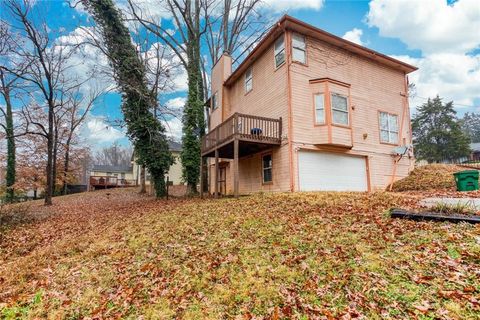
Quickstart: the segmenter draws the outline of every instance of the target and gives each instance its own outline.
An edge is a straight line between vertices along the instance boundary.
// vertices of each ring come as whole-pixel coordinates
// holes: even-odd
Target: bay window
[[[315,108],[315,120],[316,124],[324,124],[325,122],[325,111],[324,94],[316,94],[314,98]]]
[[[349,126],[349,115],[348,102],[347,97],[339,94],[333,93],[332,92],[331,97],[332,122],[334,124]]]

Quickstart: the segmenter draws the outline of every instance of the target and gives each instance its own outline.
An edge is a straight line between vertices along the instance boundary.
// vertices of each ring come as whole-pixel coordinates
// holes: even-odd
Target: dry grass
[[[421,166],[416,168],[405,178],[395,182],[393,186],[393,191],[401,192],[406,191],[419,191],[442,190],[455,190],[456,186],[453,173],[467,169],[455,165],[441,164],[431,164],[429,165]]]
[[[480,313],[478,297],[480,290],[480,229],[472,225],[407,221],[389,218],[385,211],[392,206],[415,207],[418,198],[412,195],[389,193],[310,193],[258,195],[239,199],[158,201],[137,195],[128,190],[116,190],[107,195],[104,191],[55,199],[56,205],[46,210],[38,204],[31,205],[30,214],[42,213],[43,218],[31,223],[13,225],[6,228],[0,242],[0,302],[3,309],[0,314],[6,319],[81,319],[87,317],[97,318],[150,319],[223,319],[228,318],[251,319],[331,319],[338,318],[393,319],[404,318],[477,319]]]

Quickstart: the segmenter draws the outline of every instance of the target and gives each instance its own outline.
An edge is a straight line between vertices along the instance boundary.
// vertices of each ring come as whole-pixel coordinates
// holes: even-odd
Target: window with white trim
[[[324,124],[325,122],[325,111],[324,94],[322,93],[320,94],[315,94],[314,98],[315,108],[315,120],[316,124]]]
[[[347,125],[349,125],[349,115],[348,102],[347,97],[336,93],[332,93],[331,96],[332,124]]]
[[[384,112],[380,112],[379,115],[380,137],[381,142],[394,144],[398,144],[398,115],[391,114]]]
[[[253,71],[251,66],[246,72],[245,75],[245,93],[246,93],[250,92],[253,88]]]
[[[212,97],[212,109],[215,110],[218,106],[218,100],[217,102],[218,98],[218,92],[215,92]]]
[[[306,63],[306,46],[305,37],[299,34],[293,33],[292,38],[292,57],[293,61],[301,62],[302,63]]]
[[[277,68],[282,65],[285,61],[285,51],[284,34],[277,39],[277,40],[274,45],[274,51],[275,67]]]
[[[266,154],[262,156],[262,175],[263,183],[268,183],[272,182],[272,155],[270,154]]]

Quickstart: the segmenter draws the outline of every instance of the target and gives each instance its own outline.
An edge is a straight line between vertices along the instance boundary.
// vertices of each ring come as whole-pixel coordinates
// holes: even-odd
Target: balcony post
[[[239,193],[239,141],[237,137],[235,137],[234,142],[234,197],[238,199]]]
[[[215,170],[214,189],[214,197],[217,198],[218,198],[218,188],[219,170],[219,154],[218,149],[215,149]]]
[[[204,197],[203,186],[204,188],[204,169],[203,160],[203,156],[201,156],[200,159],[200,198],[203,199]]]
[[[235,113],[234,118],[234,128],[233,133],[236,138],[238,131],[238,113]]]
[[[280,139],[281,142],[282,134],[282,117],[280,117],[279,120],[279,127],[278,132],[279,130],[278,134],[278,138]]]

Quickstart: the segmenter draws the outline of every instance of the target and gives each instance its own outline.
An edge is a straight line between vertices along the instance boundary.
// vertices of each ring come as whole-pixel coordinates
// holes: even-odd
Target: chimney
[[[212,104],[215,96],[216,103],[216,107],[211,106],[210,119],[210,129],[215,127],[222,122],[225,116],[228,103],[227,90],[224,90],[223,84],[227,78],[231,75],[232,71],[232,59],[230,55],[224,52],[212,68],[211,77],[211,88]]]
[[[227,53],[223,53],[217,61],[212,70],[212,81],[214,75],[220,77],[221,81],[222,84],[229,77],[232,72],[232,60],[231,56]]]

